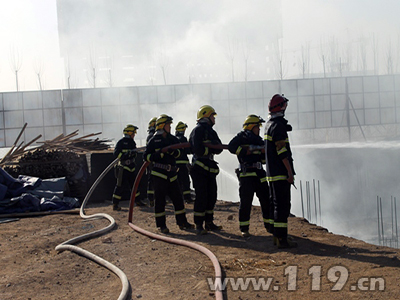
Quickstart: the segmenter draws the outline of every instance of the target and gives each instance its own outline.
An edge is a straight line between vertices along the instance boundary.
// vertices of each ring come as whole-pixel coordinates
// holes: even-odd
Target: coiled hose
[[[114,218],[107,214],[103,213],[99,213],[91,215],[85,215],[84,209],[90,197],[95,189],[99,183],[108,172],[117,164],[119,159],[115,159],[100,175],[94,183],[88,192],[81,206],[80,211],[80,216],[85,219],[104,218],[108,219],[111,222],[108,226],[99,230],[76,237],[62,243],[55,247],[55,251],[61,251],[68,250],[76,253],[82,256],[86,257],[95,262],[105,267],[117,275],[120,279],[122,283],[122,289],[118,298],[118,300],[123,300],[127,299],[129,294],[130,286],[128,279],[124,272],[114,265],[100,257],[88,251],[73,245],[74,244],[84,240],[98,236],[103,234],[111,230],[116,224]]]
[[[211,261],[214,267],[215,271],[215,287],[221,287],[222,273],[220,264],[216,256],[207,248],[192,242],[160,235],[147,231],[137,226],[132,223],[134,203],[137,191],[141,178],[150,162],[144,162],[137,175],[135,181],[134,186],[131,195],[128,218],[128,225],[134,230],[153,239],[155,239],[174,244],[185,246],[196,250],[206,255]],[[189,147],[191,145],[188,143],[183,143],[181,144],[176,144],[163,148],[161,152],[165,152],[170,149]],[[223,300],[223,296],[222,291],[217,288],[215,291],[215,296],[216,300]]]

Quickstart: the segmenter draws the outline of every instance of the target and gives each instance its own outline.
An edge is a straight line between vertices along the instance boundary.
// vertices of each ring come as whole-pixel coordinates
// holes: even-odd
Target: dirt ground
[[[206,247],[214,253],[220,262],[225,278],[231,280],[258,280],[246,288],[228,284],[224,299],[395,299],[400,298],[399,266],[400,250],[368,244],[362,241],[331,233],[325,229],[309,223],[302,218],[292,217],[289,221],[289,233],[298,241],[298,248],[287,250],[278,250],[273,244],[272,236],[264,230],[259,207],[253,207],[250,229],[252,236],[248,238],[241,237],[238,227],[238,203],[218,201],[215,212],[216,223],[223,225],[224,230],[218,233],[210,233],[204,236],[197,236],[194,232],[180,231],[174,221],[171,204],[168,208],[167,224],[171,231],[169,236],[195,242]],[[17,221],[0,224],[0,299],[117,299],[121,291],[121,281],[114,273],[90,260],[69,251],[57,252],[54,247],[66,240],[107,226],[110,222],[105,219],[84,220],[77,214],[53,214],[44,216],[21,218]],[[128,277],[131,288],[130,299],[215,299],[215,292],[210,289],[207,278],[214,278],[213,265],[207,256],[195,250],[149,238],[134,231],[128,224],[128,202],[123,202],[123,210],[118,212],[112,211],[110,203],[87,205],[86,214],[90,215],[99,212],[107,213],[116,219],[117,227],[104,235],[76,244],[78,246],[99,256],[120,268]],[[135,206],[132,223],[157,234],[152,208]],[[187,205],[188,219],[193,220],[193,205]],[[257,285],[262,279],[271,286],[261,289]]]

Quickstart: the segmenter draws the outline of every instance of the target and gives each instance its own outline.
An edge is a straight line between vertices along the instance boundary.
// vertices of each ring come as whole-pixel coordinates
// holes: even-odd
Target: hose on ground
[[[132,191],[131,196],[128,217],[128,225],[134,230],[139,233],[149,237],[155,239],[170,243],[188,247],[198,251],[206,255],[211,261],[214,267],[215,271],[215,287],[221,287],[222,273],[220,264],[217,258],[210,250],[205,247],[192,242],[160,235],[147,231],[137,226],[132,223],[133,213],[133,208],[137,190],[141,179],[146,169],[150,162],[144,162],[137,175],[135,180],[134,187]],[[180,144],[176,144],[163,148],[162,150],[166,149],[183,148],[190,147],[190,143],[184,143]],[[221,290],[217,288],[215,291],[215,296],[216,300],[223,300],[223,295]]]
[[[76,246],[72,245],[81,241],[101,235],[111,230],[116,224],[114,218],[107,214],[101,213],[90,215],[85,215],[84,209],[93,192],[97,186],[106,174],[117,164],[119,159],[115,159],[100,175],[91,187],[85,197],[80,209],[80,216],[84,219],[107,218],[111,223],[106,227],[93,232],[89,233],[73,238],[58,245],[55,249],[57,251],[61,251],[68,250],[74,252],[91,260],[105,267],[114,273],[120,278],[122,285],[122,289],[118,298],[118,300],[124,300],[128,298],[130,286],[128,279],[124,272],[114,265],[100,257],[88,251]]]

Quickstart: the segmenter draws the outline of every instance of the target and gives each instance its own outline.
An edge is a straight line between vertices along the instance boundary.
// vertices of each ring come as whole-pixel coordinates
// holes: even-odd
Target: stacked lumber
[[[59,151],[72,152],[78,154],[86,154],[90,152],[97,151],[106,150],[110,148],[109,144],[110,140],[100,140],[99,138],[93,139],[89,139],[102,133],[101,132],[89,134],[81,137],[76,137],[78,134],[78,130],[66,135],[61,134],[51,140],[47,140],[43,142],[37,142],[43,135],[39,135],[26,144],[23,141],[19,144],[19,140],[27,126],[26,123],[12,146],[5,156],[0,161],[0,167],[4,167],[6,165],[10,165],[19,164],[22,157],[27,164],[27,153],[31,153],[29,157],[37,157],[38,155],[43,159],[44,154],[54,152],[55,149],[58,153]],[[29,147],[35,142],[42,145],[34,147]],[[40,150],[39,154],[34,154],[35,152]],[[50,156],[54,156],[54,154],[49,154]]]
[[[89,181],[89,172],[86,158],[86,154],[95,151],[106,150],[110,148],[109,144],[110,140],[101,140],[97,138],[92,138],[102,133],[94,133],[77,138],[78,130],[66,135],[61,134],[53,139],[40,142],[38,142],[42,135],[37,136],[28,143],[20,142],[19,141],[27,125],[25,124],[8,153],[0,160],[0,167],[16,179],[20,175],[26,175],[43,179],[66,177],[70,188],[70,196],[82,199],[86,193]],[[30,146],[35,142],[40,145],[35,147]]]

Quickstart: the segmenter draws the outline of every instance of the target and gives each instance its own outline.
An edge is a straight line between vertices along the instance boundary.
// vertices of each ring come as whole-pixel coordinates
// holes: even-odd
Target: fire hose
[[[147,231],[137,226],[132,223],[133,208],[137,190],[141,179],[147,167],[151,163],[147,162],[144,162],[137,175],[131,195],[128,218],[128,224],[131,228],[139,233],[147,236],[153,239],[157,239],[166,242],[179,245],[188,247],[196,250],[206,255],[211,261],[214,267],[215,271],[215,286],[220,288],[222,281],[222,273],[220,264],[217,258],[210,250],[205,247],[192,242],[160,235]],[[182,143],[180,144],[176,144],[166,147],[161,150],[162,152],[166,152],[171,149],[179,149],[186,148],[190,147],[190,143]],[[222,291],[216,288],[215,295],[216,300],[222,300],[223,296]],[[216,145],[206,144],[207,147],[214,148],[225,149],[228,147],[222,144]]]
[[[73,245],[73,244],[95,237],[99,236],[113,229],[116,224],[114,218],[107,214],[102,213],[98,213],[91,215],[85,215],[84,209],[94,190],[104,177],[118,162],[120,158],[117,158],[103,171],[90,188],[80,208],[80,216],[84,219],[92,219],[105,218],[109,220],[110,224],[106,227],[93,232],[82,235],[68,240],[56,246],[55,251],[63,251],[68,250],[91,260],[105,267],[114,273],[120,278],[122,285],[122,289],[118,298],[118,300],[124,300],[128,298],[130,287],[130,285],[126,275],[123,271],[114,265],[100,257],[84,249]],[[131,196],[129,209],[128,222],[129,226],[138,232],[149,237],[170,243],[181,245],[197,250],[209,257],[213,264],[215,271],[215,283],[217,287],[221,286],[222,274],[221,268],[217,258],[211,251],[204,247],[194,243],[178,239],[166,237],[149,232],[133,224],[132,223],[132,215],[135,197],[140,181],[149,163],[150,162],[144,162],[135,180],[134,187]],[[185,148],[190,147],[189,143],[170,145],[161,150],[166,153],[169,149]],[[222,300],[223,298],[222,291],[217,289],[215,292],[216,300]],[[206,145],[212,148],[226,149],[226,145]],[[138,148],[138,150],[143,150],[143,148]]]
[[[108,226],[99,230],[76,237],[62,243],[56,246],[55,250],[60,251],[69,250],[87,258],[105,267],[117,275],[120,279],[122,283],[122,289],[118,298],[118,300],[123,300],[128,298],[129,289],[130,287],[128,279],[124,272],[114,265],[100,257],[88,251],[73,245],[74,244],[87,239],[101,235],[111,230],[116,224],[114,218],[107,214],[101,213],[90,215],[85,215],[84,209],[90,197],[94,190],[105,175],[117,164],[119,159],[117,158],[103,171],[94,183],[90,189],[85,197],[80,209],[80,216],[85,219],[104,218],[108,219],[111,222]]]

